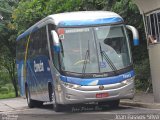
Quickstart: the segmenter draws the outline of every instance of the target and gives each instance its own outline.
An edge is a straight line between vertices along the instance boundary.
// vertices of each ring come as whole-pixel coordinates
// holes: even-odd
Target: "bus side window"
[[[28,56],[30,59],[34,57],[34,52],[33,39],[30,34],[30,39],[29,44],[28,48],[29,46],[28,51]],[[28,35],[27,39],[29,37]]]
[[[29,50],[29,57],[32,58],[37,56],[41,56],[41,55],[45,56],[49,58],[49,54],[48,50],[47,39],[46,28],[45,26],[43,27],[38,30],[34,32],[30,35]]]
[[[27,38],[27,41],[30,37],[29,46],[29,50],[28,48],[29,52],[28,50],[28,56],[31,60],[32,59],[36,56],[36,45],[37,47],[36,42],[36,32],[34,32],[30,34]]]
[[[53,62],[55,67],[59,70],[59,65],[60,63],[58,54],[55,52],[54,53],[53,44],[53,40],[51,34],[51,30],[55,30],[55,26],[52,24],[48,24],[48,30],[50,45],[51,51]]]
[[[18,41],[17,42],[17,46],[16,44],[17,47],[16,52],[16,56],[17,60],[22,61],[20,60],[24,60],[25,52],[25,45],[26,37]]]
[[[40,33],[41,31],[40,35],[41,33],[41,39],[40,37],[41,42],[40,40],[41,46],[40,44],[41,48],[40,46],[41,50],[41,54],[48,57],[49,59],[49,53],[48,48],[47,39],[46,26],[42,28],[41,29]]]

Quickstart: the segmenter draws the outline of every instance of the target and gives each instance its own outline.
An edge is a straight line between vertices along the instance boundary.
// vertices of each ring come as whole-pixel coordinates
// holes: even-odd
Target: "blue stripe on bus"
[[[96,20],[92,19],[94,20],[74,20],[66,21],[62,21],[57,25],[61,27],[78,26],[89,25],[106,24],[111,24],[119,22],[123,22],[123,19],[119,17],[114,17],[110,18],[94,19]],[[31,33],[39,29],[38,27],[33,27],[35,28],[30,29],[18,36],[17,41],[25,37]]]
[[[116,76],[109,77],[103,78],[95,78],[85,79],[72,77],[62,76],[60,77],[63,82],[67,82],[72,84],[83,85],[81,86],[96,85],[101,85],[112,84],[119,83],[125,80],[135,76],[135,74],[133,70],[132,71]]]
[[[90,25],[105,24],[111,24],[119,22],[123,22],[123,19],[119,17],[114,17],[110,18],[106,18],[89,20],[75,20],[65,21],[61,21],[58,25],[58,26],[62,27],[77,26],[86,25]]]

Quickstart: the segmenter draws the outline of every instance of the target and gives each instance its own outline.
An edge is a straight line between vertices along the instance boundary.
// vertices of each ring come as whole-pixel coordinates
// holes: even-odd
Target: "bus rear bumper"
[[[74,89],[68,88],[63,85],[61,87],[61,92],[57,92],[59,93],[56,95],[58,99],[57,98],[57,103],[62,104],[72,104],[81,103],[94,102],[107,101],[123,99],[132,99],[134,96],[134,79],[133,81],[128,84],[127,84],[115,89],[99,90],[94,90],[86,91]],[[98,97],[97,95],[102,95],[102,96]],[[104,84],[104,89],[107,85],[105,86]],[[95,86],[98,87],[99,89],[99,86]],[[104,97],[103,94],[105,95]]]

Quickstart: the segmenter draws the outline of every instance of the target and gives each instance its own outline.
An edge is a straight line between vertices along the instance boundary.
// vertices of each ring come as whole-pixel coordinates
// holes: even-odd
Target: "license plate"
[[[101,98],[108,97],[110,95],[107,93],[98,93],[97,95],[96,93],[96,98]]]

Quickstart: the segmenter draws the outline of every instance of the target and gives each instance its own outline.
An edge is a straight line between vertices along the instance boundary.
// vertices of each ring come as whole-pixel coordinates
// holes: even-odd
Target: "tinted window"
[[[43,27],[34,32],[30,35],[29,49],[28,53],[30,58],[37,57],[35,56],[43,55],[49,57],[48,47],[47,40],[46,27]]]
[[[26,46],[25,48],[26,44],[26,38],[24,38],[22,39],[17,41],[16,48],[16,56],[17,60],[20,60],[18,61],[23,60],[24,60],[25,50]]]

